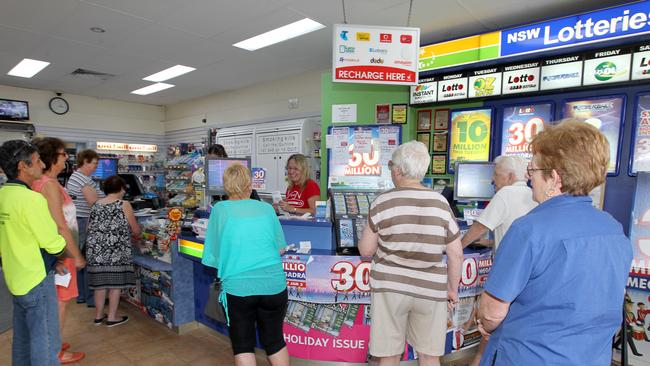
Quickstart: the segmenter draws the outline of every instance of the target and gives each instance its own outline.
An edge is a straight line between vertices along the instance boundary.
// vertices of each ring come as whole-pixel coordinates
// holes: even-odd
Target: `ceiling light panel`
[[[147,76],[143,80],[155,82],[160,82],[165,81],[196,70],[196,68],[180,65],[174,66],[154,74]]]
[[[49,62],[42,61],[30,59],[25,58],[7,73],[8,75],[26,78],[31,78],[42,70],[50,64]]]
[[[175,85],[163,83],[157,83],[133,91],[131,92],[132,94],[143,95],[147,95],[161,91],[175,86]]]
[[[305,18],[301,20],[275,29],[237,43],[232,45],[246,50],[252,51],[266,47],[273,44],[281,42],[324,28],[325,26],[309,18]]]

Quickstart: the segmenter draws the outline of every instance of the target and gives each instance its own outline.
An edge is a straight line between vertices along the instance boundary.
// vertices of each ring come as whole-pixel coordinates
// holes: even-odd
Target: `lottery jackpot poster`
[[[650,171],[650,94],[645,94],[638,97],[636,110],[634,135],[632,147],[632,165],[629,173],[635,174],[639,171]]]
[[[583,120],[599,129],[604,134],[608,141],[610,146],[610,163],[608,169],[608,174],[616,175],[618,171],[619,140],[620,140],[624,114],[625,96],[612,96],[610,97],[604,97],[576,100],[572,100],[565,102],[563,110],[563,118],[575,118]]]
[[[552,121],[553,111],[553,106],[550,102],[537,104],[516,105],[505,107],[503,110],[501,141],[501,155],[512,156],[520,156],[529,162],[532,158],[532,154],[529,151],[529,145],[535,135],[542,131],[547,124]]]

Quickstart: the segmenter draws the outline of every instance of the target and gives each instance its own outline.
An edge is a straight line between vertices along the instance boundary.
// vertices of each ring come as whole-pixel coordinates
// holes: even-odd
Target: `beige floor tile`
[[[189,365],[185,361],[179,358],[178,355],[171,352],[164,352],[147,358],[136,362],[135,365],[140,366],[182,366]]]

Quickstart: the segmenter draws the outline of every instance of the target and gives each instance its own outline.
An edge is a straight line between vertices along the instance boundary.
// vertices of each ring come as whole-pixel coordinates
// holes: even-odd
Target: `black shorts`
[[[228,314],[230,320],[229,333],[234,354],[247,353],[253,353],[256,342],[256,324],[259,331],[260,341],[268,356],[276,353],[286,346],[283,336],[283,324],[287,308],[288,300],[287,289],[275,295],[258,295],[241,297],[227,294]]]

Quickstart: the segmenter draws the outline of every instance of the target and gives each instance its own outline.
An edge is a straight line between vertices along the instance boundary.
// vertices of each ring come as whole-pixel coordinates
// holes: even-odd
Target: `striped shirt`
[[[393,292],[421,298],[439,301],[447,301],[447,270],[443,257],[447,245],[460,236],[460,232],[451,209],[443,196],[429,189],[403,188],[395,188],[379,195],[371,205],[368,220],[370,229],[379,235],[377,252],[374,256],[370,276],[371,289],[375,292]]]
[[[86,186],[90,186],[97,192],[98,198],[103,198],[105,197],[104,193],[100,190],[99,185],[90,177],[85,175],[77,170],[78,171],[73,172],[66,185],[66,190],[71,197],[76,207],[78,217],[88,218],[90,215],[90,208],[83,194],[82,189]]]

